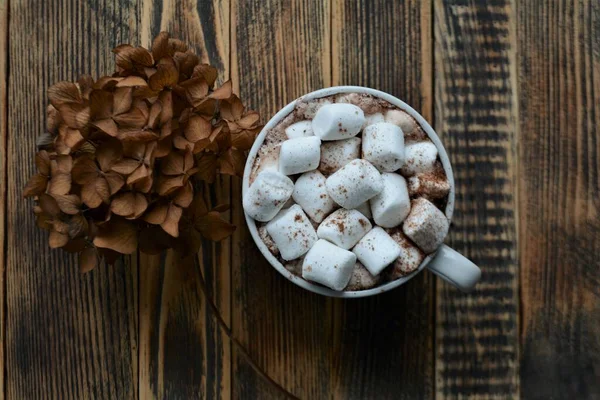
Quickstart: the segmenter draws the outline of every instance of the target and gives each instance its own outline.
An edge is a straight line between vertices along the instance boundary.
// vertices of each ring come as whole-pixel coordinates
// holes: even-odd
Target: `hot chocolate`
[[[443,212],[450,188],[435,146],[414,118],[386,101],[366,94],[348,93],[309,101],[299,101],[291,113],[267,133],[255,159],[250,176],[250,187],[244,198],[244,207],[248,215],[256,220],[260,237],[272,254],[292,273],[312,282],[337,290],[355,291],[368,289],[413,273],[427,254],[434,252],[441,244],[450,224]]]

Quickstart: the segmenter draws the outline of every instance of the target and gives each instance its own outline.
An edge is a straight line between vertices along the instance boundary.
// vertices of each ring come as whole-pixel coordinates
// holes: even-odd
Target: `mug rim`
[[[264,126],[254,142],[246,161],[242,184],[242,197],[249,187],[249,182],[254,162],[259,150],[263,143],[268,132],[292,112],[299,101],[313,100],[338,94],[347,93],[355,93],[368,94],[386,101],[411,115],[418,123],[435,145],[441,162],[450,184],[450,189],[445,210],[446,216],[450,222],[453,216],[455,197],[455,186],[451,164],[445,149],[438,135],[422,115],[405,102],[390,94],[371,88],[359,86],[335,86],[314,91],[306,94],[289,103],[275,114]],[[405,276],[370,289],[355,291],[336,291],[329,288],[312,283],[288,271],[278,259],[272,254],[259,236],[256,222],[244,211],[245,219],[252,238],[262,254],[273,267],[288,280],[304,289],[324,296],[340,298],[356,298],[367,297],[386,292],[404,284],[421,272],[436,255],[437,251],[428,255],[415,271]]]

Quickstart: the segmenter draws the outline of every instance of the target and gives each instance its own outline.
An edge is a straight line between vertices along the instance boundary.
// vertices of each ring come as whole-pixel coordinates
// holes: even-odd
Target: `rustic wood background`
[[[0,242],[1,300],[0,395],[8,399],[167,398],[437,399],[447,398],[600,399],[600,195],[598,127],[600,123],[600,3],[596,0],[184,0],[0,0]],[[483,280],[474,293],[465,295],[425,272],[400,289],[369,299],[349,301],[319,297],[290,284],[263,260],[245,229],[239,229],[233,241],[205,245],[197,259],[180,260],[170,253],[162,257],[137,256],[81,276],[72,257],[47,247],[46,234],[35,227],[30,201],[21,199],[21,189],[34,170],[35,137],[43,130],[47,87],[60,80],[73,80],[82,73],[106,74],[115,68],[111,48],[123,42],[146,45],[163,29],[191,43],[203,60],[218,66],[222,79],[234,79],[236,91],[267,119],[285,104],[306,92],[333,85],[352,84],[376,87],[408,101],[431,122],[444,141],[453,162],[457,187],[457,210],[448,243],[472,258],[483,270]],[[231,219],[243,227],[239,179],[226,179],[210,194],[213,202],[232,199]],[[201,291],[202,281],[234,338],[231,342]]]

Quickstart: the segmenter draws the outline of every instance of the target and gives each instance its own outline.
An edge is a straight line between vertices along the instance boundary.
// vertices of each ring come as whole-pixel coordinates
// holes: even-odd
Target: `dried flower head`
[[[202,238],[218,241],[230,236],[236,228],[219,216],[230,206],[221,204],[210,210],[204,201],[201,181],[213,183],[217,174],[242,176],[246,155],[261,127],[258,113],[246,109],[239,98],[233,94],[230,80],[215,88],[217,69],[202,63],[186,44],[162,32],[154,39],[151,49],[124,44],[115,48],[117,70],[112,76],[104,76],[95,81],[90,76],[83,76],[76,82],[60,82],[49,88],[46,131],[37,140],[39,151],[34,160],[38,173],[31,178],[24,189],[23,196],[35,198],[34,212],[38,226],[49,231],[49,246],[79,254],[80,270],[86,273],[94,268],[101,257],[110,263],[120,254],[130,254],[138,250],[152,255],[171,247],[183,251],[197,251]]]

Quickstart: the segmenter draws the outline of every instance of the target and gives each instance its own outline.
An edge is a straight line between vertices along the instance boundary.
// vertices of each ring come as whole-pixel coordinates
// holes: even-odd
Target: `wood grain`
[[[161,257],[141,256],[140,291],[142,300],[140,319],[140,392],[142,398],[230,398],[230,344],[222,329],[217,325],[211,309],[207,306],[201,284],[201,273],[206,283],[206,293],[216,304],[226,324],[230,322],[230,240],[219,243],[204,242],[197,259],[191,258],[182,259],[172,251]],[[143,0],[141,4],[142,13],[141,32],[143,46],[149,46],[153,37],[161,31],[166,31],[189,44],[204,63],[209,63],[218,68],[221,82],[229,78],[229,20],[230,6],[228,0],[201,1]],[[230,202],[230,180],[224,177],[211,188],[205,187],[206,199],[210,205]]]
[[[452,162],[456,187],[456,206],[448,243],[473,260],[483,271],[482,280],[472,294],[466,295],[442,281],[437,284],[436,365],[436,398],[515,398],[519,396],[518,351],[518,271],[516,249],[515,193],[516,189],[516,76],[514,3],[509,0],[499,0],[487,3],[459,0],[435,0],[435,65],[436,109],[435,128],[442,138]]]
[[[595,399],[600,398],[600,252],[600,201],[598,156],[600,152],[598,129],[600,121],[600,4],[594,0],[524,2],[518,9],[517,23],[519,40],[520,134],[520,244],[522,307],[522,361],[521,374],[523,398],[532,399],[573,397]]]
[[[7,96],[8,86],[8,37],[9,33],[8,14],[9,9],[8,0],[0,0],[0,43],[0,210],[2,210],[0,217],[0,399],[5,399],[5,290],[6,281],[5,276],[5,248],[6,226],[6,186],[7,176],[6,151],[8,120],[7,122],[8,106],[8,100]]]
[[[334,342],[336,366],[332,379],[335,383],[334,397],[339,399],[386,398],[430,398],[434,390],[433,358],[434,276],[424,272],[399,289],[377,296],[356,301],[336,301],[333,313],[335,320]],[[430,121],[432,116],[431,48],[432,44],[431,3],[427,1],[416,1],[393,2],[381,0],[335,0],[332,11],[332,53],[333,85],[357,85],[373,87],[397,96],[413,106]]]
[[[330,350],[331,331],[328,302],[325,298],[309,293],[287,281],[269,265],[258,251],[245,226],[241,204],[241,189],[239,180],[232,186],[233,219],[242,228],[234,235],[232,254],[232,330],[257,365],[287,390],[300,398],[320,399],[329,397],[330,389],[329,369],[331,365]],[[232,78],[237,86],[235,91],[247,102],[250,108],[259,110],[264,122],[290,101],[303,94],[330,84],[330,52],[329,1],[315,0],[268,0],[259,2],[232,0]],[[232,394],[234,398],[277,398],[283,396],[265,383],[237,350],[233,347],[233,383]]]
[[[137,398],[137,265],[128,258],[111,267],[101,266],[92,274],[80,275],[74,259],[60,251],[51,251],[47,244],[47,234],[36,228],[30,202],[21,198],[21,191],[26,181],[34,172],[35,139],[45,128],[46,90],[51,84],[64,79],[73,80],[82,73],[97,75],[110,72],[115,68],[110,50],[117,43],[130,41],[136,30],[136,5],[122,1],[106,1],[90,3],[61,1],[49,2],[12,2],[10,12],[9,107],[8,164],[6,296],[6,397],[11,398],[85,398],[96,397]]]

